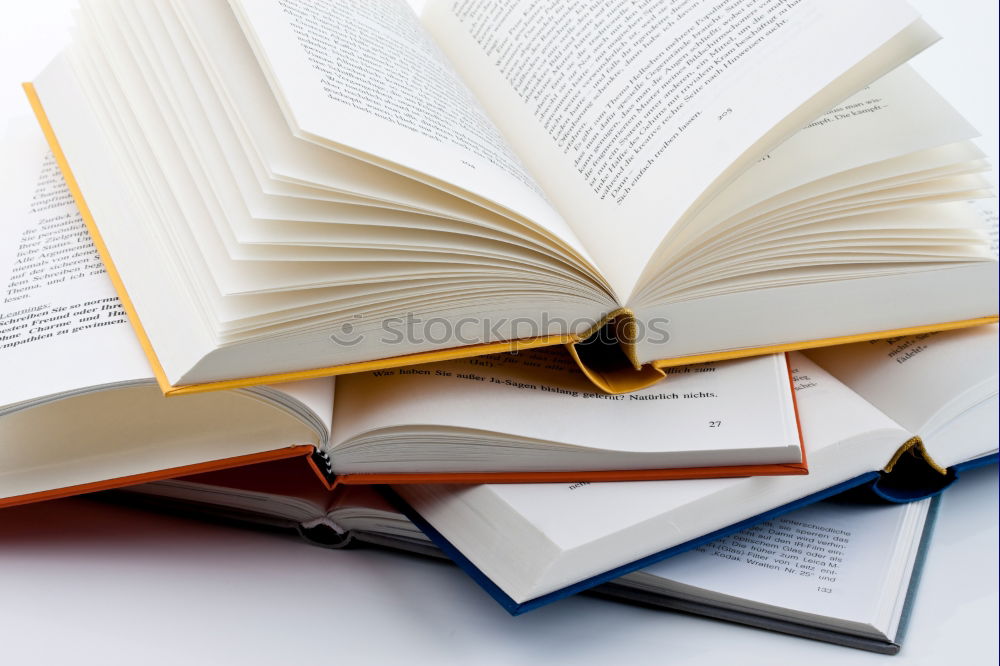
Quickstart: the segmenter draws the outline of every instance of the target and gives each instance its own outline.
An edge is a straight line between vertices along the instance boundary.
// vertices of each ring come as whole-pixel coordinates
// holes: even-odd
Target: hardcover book
[[[692,478],[754,474],[805,474],[807,469],[798,428],[789,369],[783,354],[677,369],[669,388],[649,388],[627,396],[608,396],[585,381],[564,349],[538,350],[362,373],[339,378],[322,378],[167,399],[162,396],[53,159],[37,130],[28,123],[4,142],[5,165],[0,184],[0,279],[5,288],[0,306],[0,359],[5,379],[0,388],[0,506],[288,457],[306,473],[305,488],[328,493],[338,483],[526,481],[530,480]]]
[[[588,590],[592,595],[674,611],[689,613],[885,654],[898,653],[931,534],[937,498],[902,504],[834,498],[795,510]],[[281,503],[273,502],[274,494],[294,492],[273,477],[259,480],[255,490],[246,490],[247,480],[238,470],[131,487],[102,496],[117,503],[228,523],[297,531],[310,543],[326,547],[380,546],[438,558],[445,557],[427,536],[369,487],[346,487],[332,506],[328,497],[300,497]],[[288,469],[277,477],[291,482],[297,469]],[[229,506],[216,500],[220,494],[230,499]]]
[[[669,483],[484,485],[465,488],[454,486],[395,486],[400,506],[443,550],[462,564],[511,612],[522,612],[640,568],[734,531],[848,489],[863,488],[887,500],[901,502],[927,497],[949,485],[964,468],[997,460],[997,330],[992,327],[833,348],[809,358],[798,352],[792,354],[801,425],[811,468],[809,476],[781,479],[725,479]],[[917,348],[922,350],[899,363],[903,351]]]
[[[556,2],[431,2],[421,20],[401,1],[339,3],[175,0],[157,3],[84,1],[72,45],[26,88],[164,392],[179,393],[308,378],[564,343],[597,386],[614,393],[658,382],[669,366],[996,321],[997,265],[960,200],[989,195],[983,155],[968,142],[974,130],[902,63],[938,38],[905,3],[852,0],[756,0],[752,2],[574,6]]]
[[[857,498],[902,504],[936,495],[954,482],[964,470],[997,462],[997,332],[994,326],[924,336],[835,347],[823,352],[822,367],[801,353],[792,353],[801,423],[811,467],[809,476],[621,483],[442,485],[399,485],[383,488],[382,515],[359,514],[384,525],[388,535],[405,523],[389,514],[403,514],[511,613],[518,614],[652,566],[715,541],[847,491]],[[344,508],[372,503],[350,494],[310,498],[286,467],[266,463],[214,475],[203,475],[139,486],[129,490],[238,516],[268,516],[296,524],[308,539],[334,546],[348,542],[356,529],[369,534],[380,530],[354,522]],[[899,362],[904,350],[921,350]]]

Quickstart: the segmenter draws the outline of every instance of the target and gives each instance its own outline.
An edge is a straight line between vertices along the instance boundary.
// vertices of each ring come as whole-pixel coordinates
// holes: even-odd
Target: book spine
[[[324,524],[320,524],[309,527],[302,524],[296,525],[296,530],[301,538],[311,544],[326,548],[333,548],[337,549],[357,546],[353,532],[349,530],[345,531],[339,531],[328,525]]]
[[[337,476],[334,471],[332,457],[326,452],[316,448],[309,457],[310,465],[313,469],[326,483],[328,489],[332,489],[337,483]]]
[[[894,503],[904,503],[935,496],[942,492],[958,479],[955,469],[945,469],[934,462],[927,452],[919,437],[914,437],[905,443],[871,486],[871,490],[877,498]]]

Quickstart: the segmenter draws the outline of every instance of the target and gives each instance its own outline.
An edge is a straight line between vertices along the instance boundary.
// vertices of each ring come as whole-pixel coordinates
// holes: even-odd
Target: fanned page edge
[[[28,99],[29,103],[69,190],[78,208],[84,223],[124,309],[150,365],[158,385],[165,394],[170,386],[160,362],[154,351],[116,267],[112,261],[108,250],[98,230],[91,213],[45,111],[34,85],[28,81],[21,85]]]
[[[891,337],[976,326],[1000,321],[999,315],[973,319],[791,343],[661,359],[634,370],[618,373],[612,378],[595,371],[584,363],[574,347],[584,339],[580,335],[554,335],[464,346],[347,364],[258,376],[184,385],[171,384],[137,314],[129,295],[105,245],[33,84],[27,81],[22,86],[36,118],[76,204],[150,365],[160,390],[167,396],[182,395],[302,380],[464,358],[565,344],[584,373],[597,388],[611,394],[627,393],[647,387],[663,378],[662,369],[682,365],[727,360]]]
[[[337,476],[336,483],[347,485],[400,485],[433,483],[441,484],[518,483],[554,483],[644,481],[726,478],[753,476],[772,476],[805,475],[809,473],[807,454],[802,429],[790,358],[785,354],[785,363],[788,379],[788,385],[799,448],[801,453],[801,462],[757,465],[745,465],[637,470],[608,470],[577,472],[541,472],[507,473],[502,472],[430,474],[426,473],[402,474],[349,474]]]
[[[574,472],[535,472],[509,473],[501,472],[432,474],[428,473],[348,474],[337,477],[337,483],[345,485],[400,485],[423,484],[449,484],[459,485],[508,483],[512,484],[529,483],[618,482],[729,478],[753,476],[783,476],[808,474],[808,466],[805,461],[801,463],[783,463],[764,465],[749,465],[638,470],[609,470]]]
[[[384,359],[313,369],[189,385],[172,385],[168,379],[107,248],[61,147],[35,88],[31,82],[22,84],[36,118],[76,204],[143,350],[149,361],[158,385],[163,393],[168,396],[294,381],[417,364],[464,358],[499,352],[512,351],[577,342],[577,335],[555,335],[494,343],[487,343],[443,350],[391,357]]]
[[[872,332],[855,334],[759,347],[748,348],[669,358],[653,361],[651,365],[659,369],[697,363],[737,359],[766,354],[796,351],[895,337],[951,330],[996,323],[1000,320],[1000,315],[993,314],[989,316]]]

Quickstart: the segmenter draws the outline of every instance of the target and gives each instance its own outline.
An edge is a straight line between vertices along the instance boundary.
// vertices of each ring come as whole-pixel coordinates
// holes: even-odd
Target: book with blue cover
[[[523,612],[693,548],[740,529],[847,490],[864,487],[887,501],[904,502],[933,495],[954,481],[961,470],[997,459],[997,332],[995,326],[966,331],[873,342],[792,355],[798,405],[811,472],[807,477],[783,479],[751,478],[670,483],[485,485],[463,488],[452,486],[394,486],[391,492],[403,501],[398,505],[512,613]]]
[[[395,506],[384,507],[378,519],[390,535],[401,526],[400,513],[419,527],[433,544],[464,569],[507,610],[516,615],[618,578],[847,491],[897,505],[936,495],[969,469],[997,461],[997,327],[982,328],[854,345],[792,356],[803,435],[812,468],[809,476],[614,483],[532,484],[495,484],[466,487],[406,485],[383,489]],[[163,482],[138,490],[176,500],[211,505],[245,516],[273,515],[279,501],[285,503],[284,521],[299,526],[309,538],[334,545],[348,541],[352,532],[379,533],[379,527],[352,525],[341,509],[351,505],[350,499],[324,506],[299,499],[291,509],[288,494],[275,484],[275,470],[244,468],[228,479],[206,476]]]
[[[847,494],[811,504],[711,541],[686,552],[586,590],[599,597],[726,621],[885,654],[899,652],[931,534],[939,496],[913,502],[893,503]],[[244,469],[189,479],[157,483],[116,493],[111,499],[142,508],[154,508],[201,519],[298,530],[305,539],[322,546],[374,545],[440,558],[444,555],[431,539],[368,487],[347,487],[337,506],[317,521],[307,502],[275,503],[280,474],[250,490],[235,488]],[[221,493],[228,499],[229,507],[217,497]],[[299,468],[287,467],[285,471],[293,473]],[[274,513],[260,513],[261,506]]]

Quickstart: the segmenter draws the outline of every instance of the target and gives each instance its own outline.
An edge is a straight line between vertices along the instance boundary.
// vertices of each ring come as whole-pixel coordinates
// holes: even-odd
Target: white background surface
[[[0,663],[93,665],[283,664],[559,664],[616,666],[665,664],[801,666],[874,664],[895,665],[997,664],[997,483],[995,466],[970,473],[946,493],[901,655],[889,657],[716,621],[583,597],[569,598],[514,619],[456,568],[446,563],[376,550],[331,551],[303,544],[297,538],[199,523],[76,499],[6,509],[0,513]]]
[[[458,570],[445,564],[377,551],[329,551],[304,545],[292,537],[200,524],[76,499],[0,511],[0,664],[156,664],[425,663],[720,664],[987,664],[998,663],[997,476],[995,467],[971,473],[946,494],[903,649],[899,657],[886,657],[714,621],[577,596],[513,619]],[[913,2],[946,39],[916,60],[917,68],[985,134],[981,146],[997,161],[997,4],[983,0]],[[0,123],[29,111],[18,84],[31,79],[65,40],[72,1],[0,2]]]

